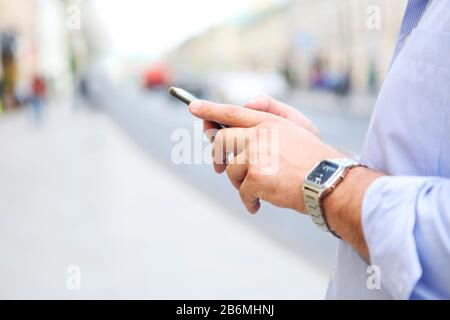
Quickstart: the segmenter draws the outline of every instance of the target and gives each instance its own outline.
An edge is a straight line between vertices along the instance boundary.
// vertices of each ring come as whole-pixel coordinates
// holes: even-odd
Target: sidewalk
[[[0,298],[235,298],[260,299],[283,298],[324,298],[328,275],[315,270],[310,264],[250,226],[242,224],[227,211],[166,169],[145,153],[132,141],[104,114],[58,106],[49,108],[42,127],[35,127],[25,112],[0,116]],[[69,275],[65,272],[70,265],[79,266],[81,273],[81,289],[69,290],[66,285]]]

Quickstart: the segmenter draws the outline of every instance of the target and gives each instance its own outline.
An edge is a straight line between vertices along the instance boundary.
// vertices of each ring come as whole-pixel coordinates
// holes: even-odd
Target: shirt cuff
[[[362,205],[361,214],[362,226],[365,238],[369,251],[371,264],[378,267],[381,283],[384,289],[388,290],[394,299],[408,299],[420,278],[422,274],[422,270],[414,236],[414,230],[416,218],[416,208],[417,198],[425,182],[424,178],[398,176],[394,177],[385,176],[379,178],[373,182],[365,194]]]

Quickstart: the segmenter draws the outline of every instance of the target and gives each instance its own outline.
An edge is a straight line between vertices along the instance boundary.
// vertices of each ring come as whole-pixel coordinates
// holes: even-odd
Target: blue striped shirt
[[[400,32],[397,43],[392,60],[391,64],[395,62],[396,58],[405,45],[407,39],[413,30],[418,24],[430,0],[409,0],[404,16],[402,23]]]
[[[450,0],[410,0],[408,4],[390,69],[378,97],[361,157],[362,162],[372,168],[388,174],[374,182],[366,193],[362,206],[362,225],[369,250],[371,263],[378,268],[370,268],[350,246],[343,242],[339,242],[334,271],[327,293],[327,298],[432,299],[450,298]],[[381,282],[381,288],[377,289],[374,269]]]

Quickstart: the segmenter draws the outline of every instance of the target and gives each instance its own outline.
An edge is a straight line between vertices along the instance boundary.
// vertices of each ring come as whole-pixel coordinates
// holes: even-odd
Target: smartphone
[[[197,97],[183,89],[175,87],[170,87],[169,90],[169,94],[188,105],[192,102],[199,99]],[[227,128],[228,126],[222,124],[216,123],[218,127],[223,128]]]

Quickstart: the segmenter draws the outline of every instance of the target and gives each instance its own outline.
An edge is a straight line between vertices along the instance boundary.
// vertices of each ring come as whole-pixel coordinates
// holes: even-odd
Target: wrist
[[[375,180],[383,175],[382,174],[364,167],[355,167],[350,169],[341,183],[337,185],[335,189],[322,200],[322,207],[329,227],[335,232],[344,240],[353,246],[364,258],[368,258],[368,252],[363,233],[361,219],[361,207],[366,191]]]

